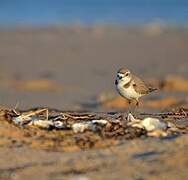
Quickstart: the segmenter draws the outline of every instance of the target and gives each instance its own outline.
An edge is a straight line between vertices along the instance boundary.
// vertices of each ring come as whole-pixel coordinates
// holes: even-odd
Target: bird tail
[[[159,88],[149,87],[149,92],[157,91],[158,89]]]

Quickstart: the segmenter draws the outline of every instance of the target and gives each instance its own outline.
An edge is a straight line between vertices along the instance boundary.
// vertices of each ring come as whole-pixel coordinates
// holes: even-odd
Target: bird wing
[[[148,94],[150,92],[150,88],[146,85],[144,81],[143,81],[139,78],[138,77],[133,75],[133,86],[136,92],[143,95]]]

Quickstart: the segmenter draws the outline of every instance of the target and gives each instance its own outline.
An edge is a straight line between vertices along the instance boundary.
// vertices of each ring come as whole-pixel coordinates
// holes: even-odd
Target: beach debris
[[[89,129],[89,124],[87,123],[76,123],[72,125],[73,132],[76,133],[82,133],[86,130]]]
[[[92,120],[93,125],[94,124],[98,124],[105,125],[109,122],[106,120],[101,119],[99,120]]]
[[[184,108],[179,108],[175,111],[160,113],[142,113],[139,115],[147,116],[160,117],[164,119],[166,118],[181,119],[188,117],[188,109]]]
[[[128,115],[128,126],[136,127],[139,128],[143,128],[148,132],[162,130],[166,130],[167,126],[168,127],[166,123],[156,118],[153,118],[149,117],[145,118],[142,120],[143,119],[138,119],[134,118],[132,114],[130,112]],[[160,133],[160,135],[166,135],[166,133]]]
[[[29,126],[34,126],[45,129],[51,129],[49,128],[53,126],[53,123],[50,121],[46,120],[42,120],[38,119],[37,121],[36,119],[31,121],[30,122],[28,125]]]
[[[144,119],[141,121],[141,123],[143,126],[147,131],[151,131],[159,129],[165,129],[167,128],[167,124],[163,122],[156,118],[153,118],[149,117]]]
[[[66,129],[68,128],[64,122],[60,120],[62,120],[63,119],[64,121],[65,117],[61,115],[54,117],[51,119],[49,119],[49,115],[48,109],[44,108],[46,109],[40,109],[35,111],[27,112],[24,113],[18,116],[13,118],[12,120],[16,125],[23,126],[35,126],[44,129]]]
[[[48,121],[48,109],[39,109],[39,110],[28,112],[22,113],[22,114],[18,116],[13,118],[12,121],[17,125],[23,126],[29,124],[31,124],[32,121],[34,124],[34,121],[41,121],[40,116],[38,115],[45,113],[46,116],[45,117],[46,121]],[[39,124],[38,122],[37,125]],[[42,127],[44,124],[43,122],[43,124]]]
[[[76,133],[82,133],[86,130],[90,130],[94,132],[98,131],[97,130],[97,125],[102,126],[106,125],[108,122],[107,120],[93,120],[89,122],[76,123],[72,125],[73,132]]]
[[[105,138],[115,138],[124,137],[127,139],[132,139],[137,137],[144,136],[160,137],[167,136],[173,134],[179,134],[187,132],[187,124],[185,120],[181,120],[184,124],[176,123],[176,121],[180,122],[180,119],[188,118],[188,110],[184,109],[180,111],[163,113],[143,113],[138,116],[134,116],[133,114],[129,113],[126,118],[123,118],[124,114],[118,113],[110,113],[72,112],[65,112],[50,110],[47,108],[41,108],[27,111],[21,112],[14,110],[6,110],[5,112],[1,111],[1,113],[5,118],[8,117],[8,122],[11,122],[16,125],[22,127],[34,127],[46,130],[68,130],[76,134],[90,132],[97,134]]]

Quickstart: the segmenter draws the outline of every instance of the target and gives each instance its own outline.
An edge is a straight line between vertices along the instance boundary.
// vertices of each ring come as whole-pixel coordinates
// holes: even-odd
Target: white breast
[[[141,97],[141,95],[137,93],[134,89],[132,85],[131,85],[127,88],[123,87],[124,85],[124,83],[123,82],[119,82],[117,86],[117,89],[120,95],[130,100],[133,99],[139,99],[137,98]]]

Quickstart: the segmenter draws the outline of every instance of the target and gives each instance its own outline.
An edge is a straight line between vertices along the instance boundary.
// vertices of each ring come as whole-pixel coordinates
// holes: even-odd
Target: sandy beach
[[[96,112],[125,112],[128,106],[119,96],[115,90],[114,81],[116,71],[121,67],[128,68],[147,82],[162,89],[142,99],[141,106],[139,112],[161,112],[174,112],[174,109],[184,107],[181,113],[186,113],[181,120],[173,119],[182,133],[171,133],[174,135],[163,137],[151,137],[147,135],[132,138],[127,138],[115,131],[115,138],[107,138],[95,133],[87,132],[75,134],[70,129],[63,131],[54,129],[50,130],[18,126],[7,121],[8,117],[2,116],[2,110],[0,116],[1,121],[0,126],[0,179],[72,179],[86,180],[99,179],[132,179],[136,180],[147,179],[187,179],[188,156],[187,127],[188,123],[187,114],[188,104],[187,100],[188,84],[188,27],[167,26],[156,24],[150,24],[143,26],[100,26],[86,27],[79,25],[69,26],[60,26],[37,28],[32,27],[8,28],[0,28],[0,105],[11,109],[26,110],[38,107],[44,107],[61,110],[63,112]]]

